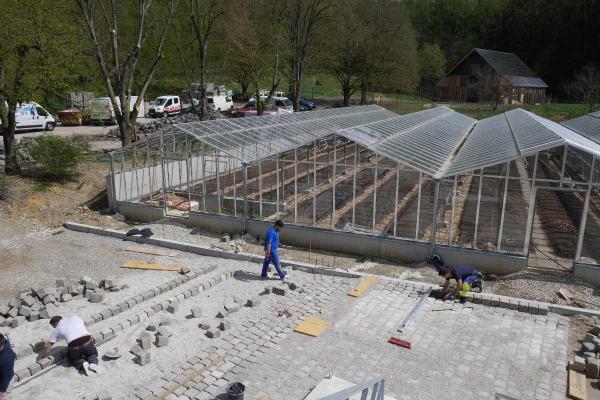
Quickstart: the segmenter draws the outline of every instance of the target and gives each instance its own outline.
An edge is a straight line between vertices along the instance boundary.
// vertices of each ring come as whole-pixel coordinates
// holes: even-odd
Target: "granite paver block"
[[[586,368],[586,362],[584,358],[584,357],[579,356],[575,356],[571,368],[579,372],[584,372]]]
[[[200,318],[202,316],[202,312],[200,308],[198,307],[194,307],[192,308],[191,309],[191,314],[193,318]]]
[[[173,304],[169,304],[166,309],[167,312],[174,314],[178,311],[178,304],[174,303]]]
[[[169,343],[169,336],[157,335],[156,337],[156,341],[155,343],[157,347],[163,347],[168,345]]]
[[[594,358],[587,358],[586,361],[586,376],[587,378],[598,379],[600,372],[600,359]]]
[[[151,355],[149,351],[145,350],[144,350],[138,354],[136,360],[137,363],[141,366],[149,364],[151,361]]]
[[[286,292],[285,288],[276,286],[275,285],[272,289],[273,294],[279,295],[281,296],[285,296]]]
[[[211,327],[207,330],[206,335],[207,337],[212,338],[216,338],[220,336],[220,332],[222,332],[218,329],[213,327]]]
[[[98,303],[104,301],[104,294],[102,293],[91,293],[89,297],[89,301],[92,303]]]

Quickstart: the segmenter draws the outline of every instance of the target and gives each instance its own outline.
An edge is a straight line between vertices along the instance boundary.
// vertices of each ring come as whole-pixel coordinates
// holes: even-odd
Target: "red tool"
[[[395,337],[390,337],[388,341],[389,343],[403,347],[409,349],[411,349],[411,343],[405,340],[400,339]]]

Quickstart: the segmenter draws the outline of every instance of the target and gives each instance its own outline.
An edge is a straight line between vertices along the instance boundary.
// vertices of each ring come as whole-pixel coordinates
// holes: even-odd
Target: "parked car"
[[[299,101],[299,105],[300,111],[308,111],[312,110],[316,108],[316,105],[314,101],[309,100],[302,98],[300,98]]]
[[[273,97],[271,100],[271,104],[266,107],[262,115],[276,115],[292,113],[293,111],[293,106],[291,102],[288,98]],[[257,115],[256,104],[256,100],[252,98],[242,107],[238,108],[233,111],[232,115],[237,116],[245,116],[245,117]]]
[[[168,95],[166,96],[160,96],[150,103],[148,114],[151,117],[159,117],[175,115],[181,113],[182,109],[181,101],[179,96]]]
[[[54,117],[40,105],[35,102],[30,102],[17,105],[15,116],[16,124],[15,131],[40,130],[52,131],[56,125],[56,121]]]
[[[116,124],[116,119],[115,112],[110,97],[99,97],[90,102],[90,121],[94,123],[99,123]],[[133,110],[138,97],[132,95],[130,105],[130,110]],[[145,106],[143,101],[140,104],[139,116],[145,116]],[[117,107],[120,107],[120,100],[118,96],[116,99],[117,103]]]
[[[232,95],[226,91],[225,92],[215,91],[208,91],[207,94],[207,98],[208,106],[219,112],[230,110],[233,106],[233,102]]]

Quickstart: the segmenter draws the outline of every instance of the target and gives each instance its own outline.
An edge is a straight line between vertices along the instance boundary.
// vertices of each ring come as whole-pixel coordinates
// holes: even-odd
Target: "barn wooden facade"
[[[538,76],[515,54],[475,48],[453,68],[447,74],[437,85],[441,98],[447,101],[464,102],[471,102],[497,100],[500,104],[528,104],[544,102],[548,85]]]

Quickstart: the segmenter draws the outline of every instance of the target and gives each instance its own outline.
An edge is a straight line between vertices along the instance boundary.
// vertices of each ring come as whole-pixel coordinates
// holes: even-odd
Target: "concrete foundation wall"
[[[574,263],[574,275],[589,283],[594,285],[600,287],[600,265],[587,264],[579,263]]]
[[[160,220],[164,218],[166,214],[164,208],[155,206],[137,204],[133,203],[123,202],[116,202],[116,210],[125,217],[130,220],[144,222],[151,222]]]
[[[429,257],[430,243],[417,242],[351,233],[287,224],[280,235],[283,243],[307,248],[310,246],[314,249],[334,251],[343,253],[402,262],[424,262]],[[518,256],[442,246],[436,246],[436,252],[440,254],[448,264],[468,266],[488,273],[503,274],[516,272],[525,268],[527,264],[527,258]],[[243,222],[241,218],[192,212],[189,218],[189,225],[215,233],[240,233],[243,229]],[[271,226],[271,222],[248,220],[246,230],[251,235],[263,238],[267,229]]]

